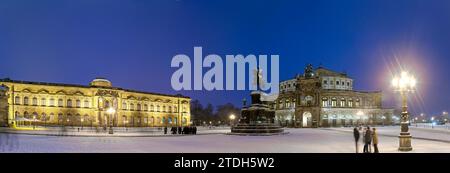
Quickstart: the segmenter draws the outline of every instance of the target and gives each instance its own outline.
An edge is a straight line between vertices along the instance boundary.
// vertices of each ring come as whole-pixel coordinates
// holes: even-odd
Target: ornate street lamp
[[[234,114],[231,114],[229,117],[230,121],[230,126],[231,126],[235,123],[233,123],[235,119],[236,118]]]
[[[402,98],[402,103],[401,124],[401,132],[399,136],[399,150],[402,151],[410,151],[412,150],[411,141],[412,136],[411,135],[410,136],[408,124],[409,126],[409,113],[407,109],[407,96],[408,92],[412,92],[416,89],[415,88],[417,82],[414,76],[410,75],[406,72],[402,72],[400,76],[401,77],[396,77],[392,80],[392,84],[395,89],[395,90],[399,92]]]
[[[110,126],[109,130],[109,134],[113,134],[113,123],[112,118],[116,111],[113,107],[111,107],[107,109],[107,114],[111,115],[110,116],[109,121]]]

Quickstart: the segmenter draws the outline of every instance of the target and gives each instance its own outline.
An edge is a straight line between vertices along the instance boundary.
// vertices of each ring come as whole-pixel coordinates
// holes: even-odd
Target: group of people
[[[171,127],[171,130],[170,130],[172,134],[196,134],[197,132],[197,127],[195,126],[186,126],[184,127]],[[168,127],[164,127],[164,134],[167,134],[168,132]]]
[[[364,127],[360,126],[354,128],[354,136],[356,148],[356,153],[359,153],[359,141],[360,137],[362,140],[362,141],[364,144],[363,153],[372,153],[372,146],[373,144],[374,153],[379,153],[378,146],[378,135],[375,127],[371,129],[369,126],[362,128]],[[361,133],[362,135],[362,139],[361,137]]]

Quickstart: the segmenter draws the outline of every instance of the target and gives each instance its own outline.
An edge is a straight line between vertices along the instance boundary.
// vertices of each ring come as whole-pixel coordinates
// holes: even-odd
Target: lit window
[[[332,105],[332,107],[336,107],[337,106],[337,102],[336,98],[333,98],[332,101],[331,107]]]
[[[345,104],[345,99],[343,97],[340,102],[340,106],[343,107],[347,106]]]
[[[322,107],[328,107],[328,99],[327,98],[323,98],[322,101]]]

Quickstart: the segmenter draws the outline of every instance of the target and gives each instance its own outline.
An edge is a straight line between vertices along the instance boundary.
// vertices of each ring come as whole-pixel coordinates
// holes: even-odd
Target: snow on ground
[[[355,153],[355,147],[351,128],[330,128],[328,129],[285,129],[290,133],[286,135],[268,136],[240,136],[221,134],[208,134],[192,136],[170,136],[148,137],[68,137],[16,134],[0,133],[0,152],[5,152],[62,153],[111,153],[210,153],[258,153],[262,152],[267,153]],[[379,143],[380,152],[397,152],[399,127],[379,127]],[[450,141],[435,141],[426,139],[413,139],[412,143],[414,150],[411,152],[428,153],[441,152],[450,153]],[[430,131],[429,129],[411,128],[412,135],[432,138],[430,139],[445,137],[449,139],[450,134],[446,131]]]

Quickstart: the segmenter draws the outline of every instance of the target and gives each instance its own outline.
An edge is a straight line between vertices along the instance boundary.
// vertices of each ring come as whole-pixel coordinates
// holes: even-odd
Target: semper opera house
[[[103,78],[97,78],[88,85],[81,85],[50,83],[34,82],[10,80],[11,79],[0,79],[0,104],[1,108],[0,113],[0,125],[6,126],[28,124],[32,121],[41,125],[56,125],[61,126],[65,125],[76,126],[103,126],[150,127],[173,126],[185,126],[190,124],[190,98],[180,95],[169,95],[138,91],[125,89],[112,86],[111,82]]]
[[[345,73],[341,73],[329,70],[323,67],[313,69],[312,65],[308,65],[305,70],[303,75],[298,75],[293,79],[280,82],[280,92],[274,101],[272,101],[272,108],[274,108],[276,113],[275,121],[283,126],[305,127],[307,128],[348,126],[365,125],[389,125],[393,123],[396,117],[393,116],[395,109],[387,109],[382,107],[382,91],[357,91],[353,90],[353,79],[349,77]]]

